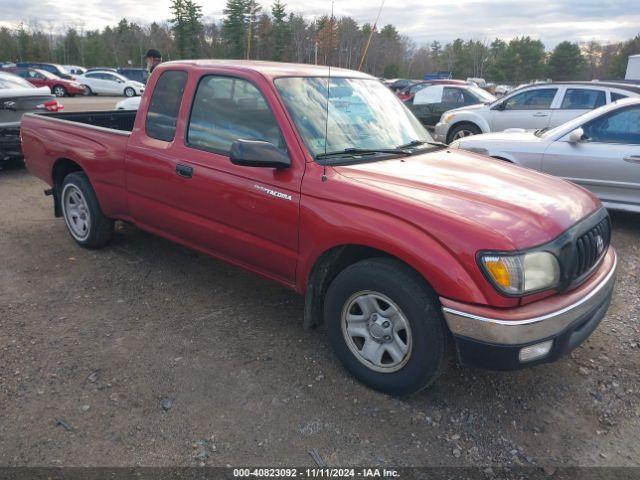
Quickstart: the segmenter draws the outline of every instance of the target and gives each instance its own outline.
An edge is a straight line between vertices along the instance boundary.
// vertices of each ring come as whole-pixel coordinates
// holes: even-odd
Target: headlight
[[[455,115],[453,114],[447,114],[442,117],[442,122],[444,123],[448,123],[453,119]]]
[[[552,288],[558,285],[560,277],[560,268],[556,257],[548,252],[531,252],[518,255],[489,253],[481,255],[479,259],[481,267],[497,289],[509,295],[521,295]]]

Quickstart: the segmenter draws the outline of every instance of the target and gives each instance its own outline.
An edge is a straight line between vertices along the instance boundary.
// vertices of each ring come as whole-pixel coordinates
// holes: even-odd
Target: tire
[[[444,371],[449,353],[449,337],[436,295],[418,274],[401,262],[385,258],[375,258],[361,261],[346,268],[332,281],[325,298],[324,319],[329,340],[336,354],[347,370],[361,382],[376,390],[393,395],[407,395],[420,391],[434,382]],[[371,362],[366,356],[380,358],[379,362]],[[363,354],[374,351],[373,355]],[[391,354],[395,350],[395,359]],[[380,315],[383,310],[387,315]]]
[[[94,191],[87,176],[82,172],[73,172],[65,177],[62,183],[60,194],[61,207],[67,228],[72,237],[80,246],[91,249],[97,249],[105,246],[112,240],[114,229],[114,221],[106,217],[102,212]]]
[[[57,97],[63,97],[67,96],[67,91],[64,86],[60,85],[55,85],[52,89],[52,93]]]
[[[94,95],[92,89],[87,85],[83,85],[85,89],[86,94],[87,96],[91,96]]]
[[[448,135],[448,144],[460,138],[463,138],[467,136],[477,135],[482,133],[481,129],[477,125],[470,123],[461,123],[452,128]]]
[[[127,97],[132,97],[136,96],[136,94],[135,90],[131,87],[127,87],[124,91],[124,95]]]

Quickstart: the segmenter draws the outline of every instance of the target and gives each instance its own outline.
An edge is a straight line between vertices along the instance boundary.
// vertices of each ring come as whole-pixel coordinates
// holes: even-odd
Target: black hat
[[[154,58],[161,59],[162,57],[161,53],[158,50],[154,49],[149,49],[146,54],[145,58]]]

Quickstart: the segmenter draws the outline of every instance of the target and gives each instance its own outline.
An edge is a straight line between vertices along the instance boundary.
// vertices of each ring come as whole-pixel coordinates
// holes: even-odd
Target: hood
[[[484,103],[477,103],[479,104],[475,104],[457,108],[455,109],[449,110],[445,113],[454,113],[467,111],[478,110],[482,109],[487,107],[488,104]]]
[[[458,150],[440,151],[398,159],[335,167],[339,174],[384,193],[388,200],[401,201],[404,206],[379,204],[381,208],[402,209],[402,215],[417,223],[422,222],[429,227],[446,224],[459,227],[459,236],[478,236],[492,239],[481,248],[522,249],[548,242],[601,206],[599,200],[585,190],[561,179],[489,158]]]

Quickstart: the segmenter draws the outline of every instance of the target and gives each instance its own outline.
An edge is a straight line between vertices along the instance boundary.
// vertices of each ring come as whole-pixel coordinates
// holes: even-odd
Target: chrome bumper
[[[617,265],[617,257],[615,257],[611,269],[601,281],[582,298],[575,303],[553,312],[532,318],[511,321],[484,317],[445,307],[442,309],[449,328],[453,335],[488,343],[504,345],[519,345],[546,339],[559,334],[568,328],[575,322],[580,321],[591,312],[595,312],[611,295],[615,284]]]

